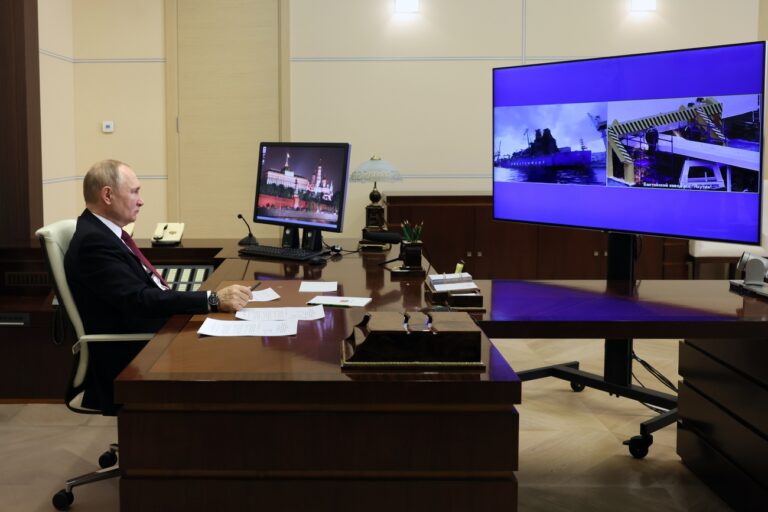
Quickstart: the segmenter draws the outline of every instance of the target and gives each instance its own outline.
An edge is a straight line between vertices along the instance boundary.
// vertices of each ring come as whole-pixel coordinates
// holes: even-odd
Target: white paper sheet
[[[329,306],[344,307],[363,307],[371,301],[371,297],[355,297],[333,296],[317,296],[307,302],[309,304],[321,304]]]
[[[256,290],[252,291],[252,297],[250,302],[266,302],[278,299],[281,297],[271,288],[268,288],[263,290]]]
[[[271,321],[267,320],[261,321],[220,320],[207,317],[197,332],[198,335],[217,336],[284,336],[297,334],[297,320],[277,321]]]
[[[426,276],[433,285],[454,283],[465,282],[471,282],[472,278],[471,274],[464,272],[460,273],[442,274],[433,274]]]
[[[246,308],[242,309],[236,313],[236,317],[248,321],[276,320],[315,320],[325,318],[325,313],[322,305],[303,307],[262,308]]]
[[[464,291],[477,290],[478,288],[475,282],[461,282],[460,283],[438,284],[433,285],[435,292],[447,292]]]
[[[335,281],[331,282],[321,281],[302,281],[300,285],[299,292],[330,292],[337,291],[338,287],[338,283]]]

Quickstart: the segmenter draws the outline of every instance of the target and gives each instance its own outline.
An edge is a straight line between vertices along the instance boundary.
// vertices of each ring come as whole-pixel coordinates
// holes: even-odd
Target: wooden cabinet
[[[768,478],[765,461],[768,456],[768,411],[765,406],[768,395],[768,371],[764,363],[768,357],[768,345],[765,339],[700,339],[680,342],[679,373],[683,379],[679,387],[679,416],[677,442],[677,452],[684,463],[735,510],[753,511],[764,510],[768,495]]]
[[[408,220],[412,223],[424,222],[423,237],[426,257],[438,272],[453,272],[457,260],[465,261],[465,269],[478,279],[500,278],[555,279],[599,279],[605,277],[607,261],[607,233],[598,231],[534,225],[493,220],[492,196],[387,196],[387,217],[389,229],[399,230],[401,221]],[[646,236],[641,238],[636,274],[639,279],[687,278],[687,241]]]
[[[477,278],[523,278],[536,272],[535,252],[529,249],[536,246],[536,227],[493,221],[491,204],[485,197],[477,196],[404,196],[392,197],[388,199],[387,216],[389,229],[399,231],[401,222],[408,220],[412,223],[424,222],[423,238],[425,256],[438,272],[453,272],[458,261],[465,261],[465,270]]]

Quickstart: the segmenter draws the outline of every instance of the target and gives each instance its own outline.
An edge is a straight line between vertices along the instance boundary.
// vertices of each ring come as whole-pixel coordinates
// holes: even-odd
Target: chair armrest
[[[81,344],[93,342],[104,342],[147,341],[154,337],[156,333],[131,333],[129,334],[106,334],[84,335],[72,346],[72,353],[77,354],[80,350]]]
[[[81,337],[79,341],[84,342],[108,342],[131,341],[147,341],[154,337],[156,333],[132,333],[130,334],[107,334],[85,335]]]

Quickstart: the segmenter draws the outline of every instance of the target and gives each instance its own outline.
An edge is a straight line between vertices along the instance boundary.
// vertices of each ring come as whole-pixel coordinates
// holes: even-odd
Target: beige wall
[[[760,40],[764,40],[768,39],[768,0],[759,0],[759,10],[758,23],[759,21],[758,38]]]
[[[627,0],[422,0],[419,15],[393,16],[391,0],[279,0],[280,61],[288,64],[279,70],[280,134],[292,140],[352,142],[352,168],[375,153],[394,163],[406,177],[402,182],[379,185],[385,193],[490,193],[491,68],[509,65],[749,41],[766,34],[765,0],[659,0],[657,13],[629,14]],[[165,95],[166,72],[176,80],[175,57],[166,55],[166,36],[177,37],[168,27],[164,6],[188,0],[40,0],[40,21],[45,221],[77,214],[82,206],[78,180],[91,161],[107,156],[124,159],[133,165],[143,181],[146,206],[136,230],[139,235],[149,234],[153,224],[179,213],[193,236],[237,236],[240,232],[228,222],[234,212],[253,213],[249,199],[254,183],[244,183],[228,201],[216,201],[207,209],[181,211],[179,181],[168,188],[167,178],[183,180],[186,164],[177,162],[173,130],[166,132],[165,117],[175,122],[174,98]],[[363,223],[363,208],[371,185],[353,183],[350,188],[344,236],[356,236]],[[263,134],[247,122],[210,151],[254,147]],[[212,45],[227,39],[227,51],[247,55],[255,38],[236,39],[239,29],[227,34],[208,33]],[[227,17],[248,21],[260,0],[227,1]],[[229,108],[252,105],[247,88],[225,98]],[[100,122],[105,119],[115,120],[116,130],[111,136],[100,133]],[[248,159],[239,159],[237,172],[247,181]],[[225,178],[228,187],[239,187]]]
[[[176,169],[169,169],[169,188],[174,209],[171,213],[186,223],[185,236],[239,238],[248,233],[237,216],[240,212],[248,219],[252,218],[259,141],[280,139],[280,97],[279,6],[277,0],[217,0],[172,0],[177,7],[168,13],[167,28],[177,32],[176,47],[168,52],[168,65],[176,68],[177,86],[168,88],[169,114],[172,119],[179,118],[178,129],[169,134],[170,149],[177,157]],[[254,226],[255,236],[277,236],[278,230],[273,226]]]
[[[149,236],[155,223],[166,219],[165,118],[163,0],[39,0],[42,133],[44,212],[45,223],[78,215],[84,205],[81,192],[82,176],[95,161],[106,158],[120,159],[132,165],[142,180],[142,194],[146,204],[135,232],[140,237]],[[104,120],[113,120],[116,130],[111,134],[102,133],[101,125]]]
[[[384,193],[491,193],[491,70],[495,67],[560,60],[750,41],[757,39],[757,0],[726,2],[715,0],[659,0],[657,13],[629,14],[627,0],[478,0],[422,0],[419,15],[393,16],[391,2],[291,0],[291,136],[295,139],[351,141],[353,167],[376,153],[394,163],[405,176],[403,182],[378,185]],[[363,223],[363,208],[370,185],[354,183],[350,186],[346,232],[353,235]]]
[[[77,206],[75,190],[79,188],[75,175],[75,145],[74,78],[72,8],[72,0],[39,0],[38,16],[39,20],[41,127],[44,217],[46,223],[72,216]]]

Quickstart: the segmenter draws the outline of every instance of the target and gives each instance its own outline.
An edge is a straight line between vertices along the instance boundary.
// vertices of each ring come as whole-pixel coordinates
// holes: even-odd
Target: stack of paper
[[[478,290],[477,284],[472,281],[467,282],[459,282],[444,284],[433,284],[433,288],[435,292],[442,293],[468,292]]]
[[[199,335],[216,336],[288,336],[297,334],[297,320],[295,319],[282,321],[272,320],[248,321],[234,320],[220,320],[211,318],[207,318],[197,332]]]
[[[440,274],[432,274],[427,276],[428,279],[431,285],[446,284],[466,282],[472,282],[472,275],[466,272],[460,272],[462,273]]]

